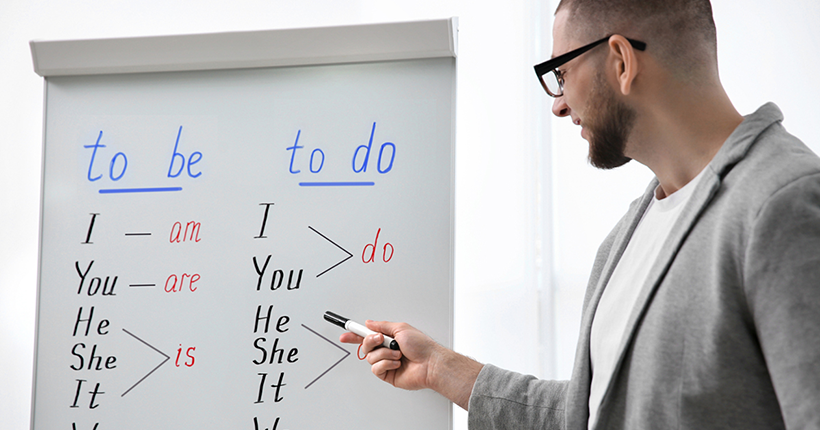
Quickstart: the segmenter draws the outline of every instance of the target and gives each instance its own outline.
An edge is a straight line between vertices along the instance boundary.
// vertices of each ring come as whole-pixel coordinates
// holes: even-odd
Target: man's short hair
[[[584,44],[610,34],[620,34],[626,37],[637,39],[647,43],[647,51],[676,76],[684,80],[695,78],[705,73],[716,73],[717,54],[716,41],[716,32],[710,0],[561,0],[556,12],[566,9],[569,13],[567,25],[571,35],[580,39],[579,43]]]

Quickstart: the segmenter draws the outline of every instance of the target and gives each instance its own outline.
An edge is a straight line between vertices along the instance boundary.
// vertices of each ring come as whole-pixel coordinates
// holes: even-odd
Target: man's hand
[[[371,365],[371,371],[379,378],[399,388],[410,390],[429,388],[435,390],[466,410],[474,382],[483,365],[443,347],[422,332],[405,323],[378,322],[367,320],[365,326],[378,333],[364,338],[353,333],[346,332],[340,336],[340,341],[344,343],[362,344],[361,352],[366,354],[367,360]],[[400,344],[401,352],[381,347],[384,333],[392,337]]]

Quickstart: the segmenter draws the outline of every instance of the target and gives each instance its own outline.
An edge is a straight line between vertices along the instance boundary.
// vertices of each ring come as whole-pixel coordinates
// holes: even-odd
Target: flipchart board
[[[176,429],[185,428],[293,430],[327,428],[356,429],[450,429],[452,404],[434,392],[397,390],[373,376],[366,361],[356,360],[356,346],[337,342],[342,330],[322,320],[327,309],[361,322],[367,319],[408,320],[444,345],[452,345],[454,123],[456,19],[432,21],[322,28],[98,40],[31,42],[35,71],[45,78],[44,148],[39,283],[32,422],[33,429]]]

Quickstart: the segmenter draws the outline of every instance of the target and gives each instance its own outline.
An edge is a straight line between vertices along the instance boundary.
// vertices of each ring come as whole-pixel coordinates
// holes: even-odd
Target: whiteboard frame
[[[29,428],[34,429],[40,311],[40,288],[42,272],[42,251],[45,190],[45,159],[49,77],[90,75],[240,69],[395,61],[446,57],[457,58],[458,17],[435,20],[343,26],[183,35],[155,36],[124,38],[48,41],[32,40],[30,46],[35,73],[44,78],[43,95],[43,125],[38,243],[38,264],[35,318],[36,322],[33,361]],[[456,82],[453,86],[451,119],[450,216],[449,258],[449,346],[453,346],[454,316],[455,197]],[[453,412],[450,408],[448,428],[453,429]]]
[[[379,24],[202,34],[54,41],[31,41],[30,45],[35,73],[43,77],[60,76],[231,69],[351,63],[446,57],[457,57],[457,17],[447,19]]]

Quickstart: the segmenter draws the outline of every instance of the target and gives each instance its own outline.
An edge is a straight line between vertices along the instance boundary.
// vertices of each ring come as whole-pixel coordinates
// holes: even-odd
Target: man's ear
[[[631,45],[627,39],[619,35],[614,35],[609,39],[608,44],[612,61],[608,62],[608,66],[614,69],[620,90],[623,95],[630,95],[632,85],[638,73],[639,65],[635,50]]]

